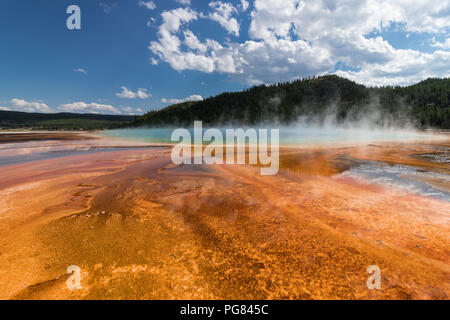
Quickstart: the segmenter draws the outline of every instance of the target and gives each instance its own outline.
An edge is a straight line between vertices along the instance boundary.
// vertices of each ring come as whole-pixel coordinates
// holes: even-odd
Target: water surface
[[[376,129],[351,129],[331,127],[280,127],[280,144],[287,145],[324,143],[345,142],[368,142],[430,140],[440,139],[444,137],[437,134],[427,132],[406,130]],[[129,129],[121,129],[104,131],[99,135],[108,137],[119,138],[149,143],[178,143],[178,141],[171,141],[171,136],[175,128],[133,128]],[[217,128],[221,131],[225,141],[225,132],[227,128]],[[186,128],[190,131],[192,139],[194,135],[192,128]],[[203,133],[208,129],[203,128]],[[273,126],[272,129],[279,129]],[[263,129],[270,129],[272,128],[260,128]],[[246,130],[249,128],[242,128]]]

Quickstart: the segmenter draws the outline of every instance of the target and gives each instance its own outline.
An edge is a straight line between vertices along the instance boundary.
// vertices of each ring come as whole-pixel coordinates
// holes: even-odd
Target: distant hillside
[[[300,120],[321,123],[328,121],[339,123],[363,121],[385,125],[402,125],[413,124],[419,127],[434,127],[450,129],[450,79],[430,79],[408,87],[392,87],[370,88],[337,76],[325,76],[299,80],[267,86],[263,85],[254,87],[245,91],[233,93],[228,92],[197,102],[190,102],[170,106],[159,111],[150,112],[136,119],[131,126],[191,126],[194,120],[201,120],[207,125],[233,124],[240,125],[252,125],[264,123],[273,123],[288,124]]]
[[[114,128],[136,120],[134,116],[109,115],[91,114],[58,113],[54,114],[31,113],[8,111],[0,111],[0,128],[6,129],[19,128],[28,128],[46,130],[94,130]]]

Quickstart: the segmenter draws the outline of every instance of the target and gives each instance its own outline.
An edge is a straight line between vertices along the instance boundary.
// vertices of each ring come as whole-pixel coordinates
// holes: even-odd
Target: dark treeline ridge
[[[96,130],[116,128],[122,126],[135,120],[135,116],[110,115],[94,114],[55,113],[54,114],[32,113],[9,111],[0,111],[0,128],[4,129],[27,128],[38,130]]]
[[[366,120],[378,125],[389,125],[402,126],[413,125],[420,128],[439,128],[450,129],[450,79],[429,79],[408,87],[367,87],[337,76],[336,75],[307,78],[268,86],[264,85],[256,86],[241,92],[228,92],[197,102],[190,102],[173,105],[158,111],[151,111],[136,119],[130,126],[192,126],[193,121],[202,120],[205,125],[219,125],[224,124],[251,125],[267,123],[290,124],[296,122],[300,119],[320,124],[331,119],[333,123],[340,124]]]

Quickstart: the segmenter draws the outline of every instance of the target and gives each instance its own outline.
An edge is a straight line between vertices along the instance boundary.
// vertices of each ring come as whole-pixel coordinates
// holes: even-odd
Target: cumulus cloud
[[[239,36],[239,32],[240,26],[236,19],[231,17],[235,13],[237,13],[237,9],[230,3],[226,3],[219,1],[215,1],[208,4],[213,10],[213,12],[209,13],[208,16],[211,19],[217,22],[231,34]]]
[[[192,31],[188,30],[187,29],[184,33],[184,38],[185,38],[184,42],[189,48],[193,50],[197,50],[203,53],[207,51],[207,45],[200,42],[198,38],[194,35]]]
[[[189,102],[202,101],[203,99],[203,97],[199,95],[192,95],[183,99],[167,99],[165,98],[161,99],[161,102],[164,103],[179,104],[177,103]]]
[[[2,106],[0,106],[0,110],[5,111],[12,111],[12,109],[8,107]]]
[[[424,53],[412,50],[396,50],[390,53],[392,54],[391,59],[384,63],[377,63],[369,64],[357,71],[347,71],[337,70],[337,74],[352,80],[374,86],[382,86],[388,84],[408,85],[413,82],[418,82],[432,76],[450,77],[450,51],[436,51],[432,54]]]
[[[156,9],[156,4],[152,1],[146,1],[140,0],[138,3],[138,5],[146,8],[150,10],[152,10]]]
[[[152,41],[148,48],[162,60],[167,62],[176,70],[184,70],[186,69],[197,70],[205,72],[211,72],[215,70],[213,58],[192,52],[183,52],[180,50],[181,42],[177,35],[178,32],[181,26],[190,22],[198,19],[198,13],[190,8],[179,8],[170,11],[166,11],[161,14],[163,22],[159,28],[158,34],[159,36],[158,41]]]
[[[135,92],[132,91],[123,86],[122,88],[121,86],[122,92],[116,94],[116,96],[120,98],[131,99],[137,99],[135,98],[146,99],[148,98],[152,95],[147,92],[147,89],[140,88]]]
[[[249,83],[270,83],[319,74],[337,73],[366,84],[406,84],[428,77],[445,77],[450,75],[449,40],[442,42],[435,41],[430,45],[431,51],[423,52],[416,48],[406,49],[397,48],[382,36],[383,32],[393,26],[405,33],[417,33],[427,36],[447,34],[450,27],[450,0],[435,1],[427,0],[332,0],[303,1],[297,0],[254,0],[250,14],[250,23],[247,40],[239,42],[202,39],[190,30],[189,25],[198,18],[208,18],[221,24],[229,34],[239,35],[240,27],[235,17],[239,12],[231,3],[216,1],[209,3],[209,11],[199,13],[188,7],[162,12],[163,22],[159,28],[157,41],[152,41],[149,49],[161,60],[168,63],[176,70],[196,70],[208,73],[215,72],[225,73]],[[242,1],[240,7],[248,9],[246,1]]]
[[[104,113],[108,113],[121,114],[122,112],[117,108],[110,105],[96,103],[92,102],[93,103],[77,102],[72,102],[74,103],[63,104],[58,107],[59,112],[60,111],[67,112],[79,112],[97,114]]]
[[[45,103],[39,102],[31,102],[21,99],[13,98],[10,102],[12,105],[14,110],[18,111],[31,112],[37,112],[48,113],[52,111]]]

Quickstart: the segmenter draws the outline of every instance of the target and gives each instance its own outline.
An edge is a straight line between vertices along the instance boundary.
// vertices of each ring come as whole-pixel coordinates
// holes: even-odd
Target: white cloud
[[[73,70],[73,71],[85,74],[87,74],[87,71],[85,69],[81,68],[77,68]]]
[[[118,4],[114,2],[115,3],[109,4],[102,2],[100,2],[99,5],[103,10],[104,12],[108,14],[116,7],[117,7]]]
[[[379,86],[394,83],[400,85],[407,85],[413,82],[418,82],[426,78],[433,76],[450,77],[450,70],[448,66],[450,65],[450,52],[446,51],[437,51],[431,54],[423,53],[412,50],[396,50],[389,62],[371,64],[367,65],[359,71],[345,71],[339,70],[337,74],[355,81],[370,85]]]
[[[433,37],[431,45],[433,47],[437,47],[441,48],[450,49],[450,38],[448,38],[443,42],[439,42],[434,39]]]
[[[131,107],[125,106],[123,106],[119,108],[121,108],[124,114],[131,115],[141,114],[142,113],[142,109],[141,108],[137,108],[135,109]]]
[[[146,99],[150,97],[152,95],[147,92],[147,89],[140,88],[135,92],[132,91],[123,86],[122,88],[121,86],[122,92],[116,94],[116,96],[120,98],[133,99],[139,98],[142,99]]]
[[[154,2],[152,1],[146,1],[140,0],[138,3],[139,6],[142,6],[150,10],[152,10],[156,9],[156,6]]]
[[[176,2],[182,5],[183,5],[187,6],[191,4],[191,1],[189,0],[176,0]]]
[[[247,10],[249,6],[249,2],[246,0],[241,0],[241,6],[243,11],[246,11]]]
[[[147,21],[146,25],[147,27],[151,27],[156,21],[155,17],[154,19],[152,16],[149,21]]]
[[[183,99],[167,99],[165,98],[161,99],[161,102],[164,103],[179,104],[177,103],[189,102],[202,101],[203,99],[203,97],[199,95],[192,95]]]
[[[133,92],[129,90],[125,87],[121,87],[122,91],[121,93],[117,93],[116,96],[120,98],[136,99],[136,94]]]
[[[427,0],[327,0],[308,1],[292,0],[254,0],[250,15],[249,40],[241,42],[219,42],[213,39],[200,40],[200,36],[188,29],[188,25],[199,18],[208,18],[217,21],[231,34],[238,35],[240,27],[233,15],[237,14],[237,9],[233,5],[220,1],[211,1],[209,12],[197,13],[191,9],[181,8],[163,12],[163,24],[159,26],[158,40],[152,42],[149,48],[159,59],[168,63],[176,70],[196,70],[209,73],[214,72],[229,74],[238,79],[251,83],[284,81],[300,77],[320,74],[337,73],[366,84],[406,84],[428,77],[444,77],[449,75],[450,63],[448,59],[449,49],[449,40],[431,43],[430,48],[435,50],[424,52],[416,48],[407,50],[397,48],[381,36],[375,37],[368,35],[375,33],[380,34],[391,26],[396,26],[399,32],[421,34],[427,36],[447,34],[450,27],[450,0],[435,1]],[[344,67],[336,70],[336,65]]]
[[[14,108],[13,109],[17,111],[32,112],[37,112],[48,113],[52,111],[45,103],[39,102],[29,102],[25,100],[21,99],[13,98],[10,102]]]
[[[181,42],[176,34],[182,25],[198,19],[198,13],[190,8],[180,8],[169,11],[166,11],[161,14],[163,22],[159,28],[158,34],[159,36],[158,41],[152,41],[148,48],[162,60],[168,62],[174,69],[179,70],[191,69],[206,72],[211,72],[215,70],[214,61],[211,57],[207,57],[203,55],[192,52],[181,52],[180,48]]]
[[[96,103],[74,102],[73,103],[63,104],[58,107],[58,110],[66,112],[80,112],[96,114],[101,113],[108,113],[121,114],[122,112],[117,108],[110,105]]]
[[[239,37],[239,32],[240,26],[236,19],[231,17],[235,13],[237,13],[237,9],[230,3],[225,3],[221,1],[215,1],[208,4],[214,10],[210,14],[209,12],[208,17],[214,21],[218,22],[222,27],[226,29],[228,33],[233,34]]]
[[[194,35],[192,31],[188,30],[187,29],[184,33],[185,41],[184,41],[187,46],[191,49],[200,51],[201,52],[206,52],[207,50],[207,45],[201,43],[198,38]]]
[[[101,114],[99,113],[108,114],[123,114],[119,109],[115,107],[110,105],[92,102],[93,103],[77,102],[72,102],[74,103],[63,104],[56,108],[60,112],[86,113]],[[45,103],[41,102],[31,102],[21,99],[17,99],[15,98],[10,101],[12,107],[0,107],[0,110],[13,111],[32,112],[49,113],[54,111],[48,107]],[[125,107],[121,109],[125,111]]]
[[[133,108],[129,107],[121,107],[122,110],[128,113],[129,113],[133,112]]]

